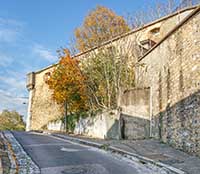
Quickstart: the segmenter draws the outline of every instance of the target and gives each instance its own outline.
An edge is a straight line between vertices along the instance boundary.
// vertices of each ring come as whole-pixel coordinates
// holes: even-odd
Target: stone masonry
[[[59,105],[53,100],[52,99],[52,93],[48,87],[48,84],[44,81],[46,81],[46,78],[48,78],[49,72],[53,71],[53,68],[49,69],[41,71],[43,72],[38,72],[34,73],[34,87],[33,89],[29,89],[32,96],[32,98],[30,102],[29,100],[29,105],[31,104],[30,110],[29,112],[31,113],[30,124],[30,128],[26,128],[29,130],[39,130],[44,129],[45,126],[47,126],[48,122],[62,117],[63,115],[63,107]]]
[[[200,8],[195,13],[179,26],[156,46],[156,47],[149,51],[139,62],[145,65],[144,67],[140,67],[138,75],[139,76],[137,84],[140,87],[150,87],[152,92],[153,115],[152,120],[152,136],[155,137],[160,138],[165,142],[167,142],[176,147],[191,153],[196,153],[200,156]]]

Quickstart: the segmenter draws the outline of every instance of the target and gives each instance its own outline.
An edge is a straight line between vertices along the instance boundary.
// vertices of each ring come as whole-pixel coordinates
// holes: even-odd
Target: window
[[[46,72],[48,73],[45,73],[43,78],[45,83],[47,83],[50,78],[51,73],[50,72]]]
[[[158,27],[156,28],[155,28],[151,30],[150,29],[150,33],[153,35],[156,35],[160,33],[160,28]]]

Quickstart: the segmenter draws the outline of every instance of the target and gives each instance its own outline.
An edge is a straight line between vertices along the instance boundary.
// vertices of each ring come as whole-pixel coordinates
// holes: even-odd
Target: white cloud
[[[0,52],[0,67],[3,66],[1,67],[5,67],[9,65],[13,62],[13,59],[7,55],[4,54]]]
[[[5,109],[11,110],[15,110],[26,117],[27,109],[27,102],[28,102],[26,89],[25,86],[25,79],[22,79],[21,75],[18,73],[11,72],[9,72],[11,73],[6,75],[8,76],[2,77],[1,75],[0,80],[1,84],[0,85],[3,89],[0,89],[0,112]],[[13,77],[12,74],[12,73],[13,73]]]
[[[21,114],[26,116],[27,108],[27,104],[22,104],[29,101],[25,98],[21,97],[28,97],[28,92],[26,89],[26,73],[35,69],[42,66],[41,64],[48,63],[52,63],[57,61],[57,57],[47,48],[40,44],[36,44],[31,41],[27,39],[25,33],[23,32],[24,24],[14,20],[8,19],[0,18],[0,49],[3,48],[0,52],[0,113],[4,109],[15,110]],[[21,48],[17,53],[13,54],[14,53],[12,48],[14,48],[15,52],[16,48]],[[37,57],[40,57],[39,61],[32,63]],[[11,52],[2,52],[5,50],[11,50]],[[23,47],[24,52],[20,52]],[[31,53],[30,55],[26,52]],[[27,58],[23,57],[30,56]],[[23,38],[23,40],[20,39]]]
[[[2,112],[2,110],[6,109],[10,110],[14,110],[18,111],[18,112],[26,117],[27,109],[27,104],[28,100],[26,98],[16,97],[13,96],[12,93],[8,92],[5,91],[0,89],[0,99],[1,97],[0,104],[0,112]]]
[[[16,51],[16,48],[18,48],[22,46],[26,49],[28,49],[26,45],[21,45],[24,44],[23,40],[20,40],[24,34],[23,30],[24,28],[24,23],[15,20],[3,18],[0,17],[0,50],[1,48],[0,55],[0,113],[3,109],[14,110],[15,110],[21,114],[25,116],[26,116],[27,110],[27,105],[28,99],[22,97],[27,97],[28,93],[26,89],[26,73],[25,71],[29,70],[31,66],[31,62],[25,62],[27,63],[23,65],[19,65],[23,59],[19,60],[20,55],[18,54],[13,54],[13,47]],[[11,50],[11,52],[4,52],[2,51],[7,51],[5,50]]]
[[[54,55],[53,55],[51,51],[41,45],[37,44],[36,43],[33,47],[33,52],[40,56],[42,58],[50,62],[54,62],[57,61],[57,57]]]
[[[23,24],[21,21],[19,21],[12,19],[4,18],[0,17],[0,26],[15,26],[19,28],[22,28],[24,26],[24,22]]]
[[[23,27],[23,23],[20,22],[15,20],[9,19],[0,18],[0,42],[4,42],[8,43],[15,42],[20,35],[20,33]]]
[[[24,87],[25,87],[25,82],[20,79],[20,78],[13,77],[3,76],[5,77],[0,77],[0,81],[4,83],[5,83],[10,86],[14,86],[16,89],[20,89]]]
[[[11,29],[0,29],[0,42],[12,42],[16,41],[19,34],[19,32]]]
[[[0,78],[0,89],[4,89],[4,92],[11,93],[13,97],[14,96],[23,96],[27,94],[26,87],[26,77],[24,73],[16,70],[6,70],[5,73],[6,74],[5,76],[1,75]]]
[[[0,113],[3,109],[14,110],[15,110],[21,114],[25,116],[26,116],[27,108],[27,104],[28,100],[27,98],[28,96],[27,91],[25,86],[26,82],[25,76],[23,72],[19,72],[12,70],[7,70],[6,75],[7,76],[0,76]]]

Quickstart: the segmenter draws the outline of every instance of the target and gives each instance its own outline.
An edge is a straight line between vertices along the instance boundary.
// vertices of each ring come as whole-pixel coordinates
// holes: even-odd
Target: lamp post
[[[67,101],[65,99],[64,106],[64,112],[65,126],[65,130],[67,133],[68,128],[67,123]]]

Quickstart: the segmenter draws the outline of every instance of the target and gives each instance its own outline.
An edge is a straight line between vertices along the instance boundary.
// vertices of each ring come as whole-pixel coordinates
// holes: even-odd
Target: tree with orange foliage
[[[53,98],[56,102],[60,104],[63,104],[67,103],[67,108],[68,112],[73,113],[79,112],[87,110],[87,102],[86,87],[84,83],[85,79],[83,78],[85,78],[82,74],[78,66],[79,62],[77,59],[72,59],[68,50],[64,48],[62,56],[61,54],[60,56],[60,60],[54,71],[52,73],[49,80],[48,81],[49,88],[52,89],[53,93],[52,94]]]
[[[106,41],[116,36],[125,32],[129,31],[130,29],[126,22],[122,16],[119,16],[110,9],[107,8],[102,6],[98,6],[93,10],[86,16],[82,26],[81,26],[75,30],[76,48],[81,52],[86,50],[92,47],[100,45],[101,43]]]

